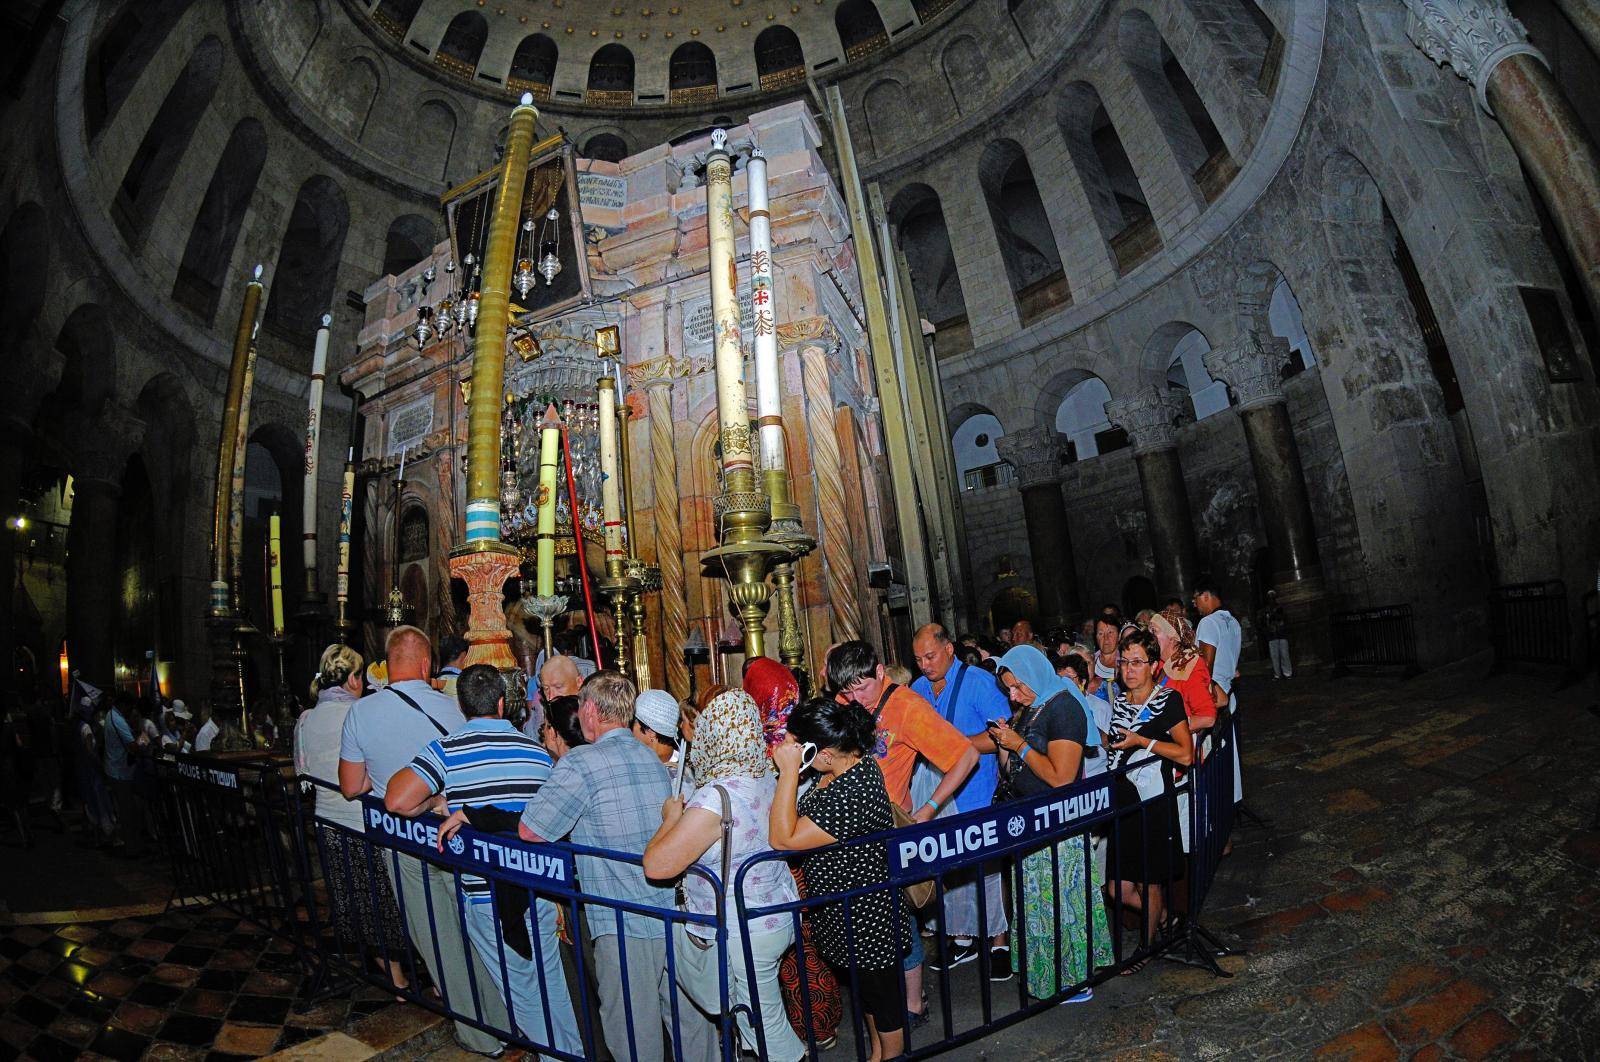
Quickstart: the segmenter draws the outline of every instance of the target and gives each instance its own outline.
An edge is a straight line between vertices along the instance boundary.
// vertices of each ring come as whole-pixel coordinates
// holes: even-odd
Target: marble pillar
[[[1555,81],[1542,54],[1528,42],[1525,28],[1510,14],[1503,0],[1405,0],[1409,14],[1407,28],[1412,41],[1436,64],[1449,67],[1473,85],[1478,104],[1500,123],[1557,227],[1593,309],[1600,313],[1600,151]]]
[[[861,637],[862,623],[856,560],[852,549],[839,446],[834,426],[834,405],[831,378],[826,352],[821,346],[807,345],[800,349],[811,463],[813,467],[818,518],[813,525],[819,529],[831,614],[830,643]]]
[[[653,371],[643,377],[648,399],[649,458],[655,533],[656,561],[661,571],[660,614],[667,688],[677,697],[689,696],[690,672],[683,654],[688,632],[688,622],[682,538],[678,506],[679,488],[672,413],[673,384],[676,377],[675,362],[668,357],[649,363]]]
[[[997,452],[1016,472],[1016,482],[1021,493],[1040,615],[1034,618],[1039,631],[1076,616],[1082,609],[1061,482],[1063,448],[1061,436],[1053,428],[1035,427],[1000,436],[996,441]]]
[[[1302,663],[1324,656],[1326,588],[1306,483],[1282,385],[1282,370],[1290,355],[1286,339],[1247,333],[1237,344],[1208,351],[1202,358],[1209,374],[1228,383],[1236,402],[1254,474],[1259,515],[1272,560],[1272,588],[1298,636],[1294,639]]]
[[[2,417],[0,421],[0,519],[7,522],[0,525],[0,659],[8,663],[13,659],[14,633],[14,588],[16,581],[15,549],[20,532],[10,526],[9,521],[19,513],[21,479],[26,449],[32,438],[32,431],[25,422],[16,417]]]
[[[1129,433],[1139,477],[1153,556],[1156,587],[1159,598],[1175,595],[1187,599],[1201,573],[1192,514],[1177,448],[1177,421],[1184,411],[1184,400],[1170,392],[1151,385],[1124,399],[1114,399],[1106,404],[1108,418]]]

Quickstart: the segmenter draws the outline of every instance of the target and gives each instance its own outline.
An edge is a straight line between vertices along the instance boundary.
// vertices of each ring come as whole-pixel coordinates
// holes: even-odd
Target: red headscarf
[[[787,732],[787,719],[799,700],[799,687],[794,675],[782,664],[767,657],[758,657],[749,664],[743,680],[743,690],[755,700],[758,707],[766,740],[769,750],[781,742]]]

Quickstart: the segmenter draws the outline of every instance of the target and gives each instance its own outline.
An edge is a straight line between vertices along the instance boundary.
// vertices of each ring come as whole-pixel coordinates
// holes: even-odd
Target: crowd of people
[[[712,686],[687,703],[569,654],[540,661],[529,705],[507,702],[503,677],[487,665],[464,666],[465,642],[433,647],[420,629],[397,627],[376,670],[347,645],[329,646],[312,688],[317,703],[296,722],[296,769],[324,783],[315,801],[320,843],[337,926],[404,989],[408,940],[444,1001],[478,999],[480,1022],[565,1052],[584,1054],[570,949],[582,946],[598,1007],[598,1033],[616,1057],[660,1058],[669,1037],[685,1058],[717,1058],[721,986],[713,920],[726,927],[730,1001],[760,1013],[766,1057],[788,1062],[806,1055],[805,1036],[825,1043],[837,1033],[846,997],[866,1020],[874,1061],[903,1053],[906,1030],[929,1020],[923,973],[973,964],[994,983],[1022,976],[1029,997],[1082,1004],[1093,996],[1083,984],[1116,961],[1117,914],[1139,914],[1141,945],[1155,943],[1171,924],[1171,885],[1184,876],[1190,837],[1184,774],[1206,754],[1217,720],[1234,716],[1241,627],[1208,585],[1191,600],[1201,622],[1193,627],[1182,601],[1127,619],[1108,606],[1077,628],[1037,637],[1027,619],[991,638],[954,636],[935,623],[916,632],[916,679],[858,640],[829,649],[823,694],[803,701],[797,677],[770,658],[749,661],[740,686]],[[944,880],[942,912],[895,902],[883,843],[839,844],[1041,793],[1109,772],[1118,806],[1143,806],[1116,829],[1076,833],[1015,859],[968,867]],[[572,926],[556,900],[433,869],[413,857],[363,858],[359,798],[366,794],[397,816],[436,816],[440,851],[463,826],[532,842],[573,841],[584,912]],[[457,1039],[466,1049],[491,1056],[503,1045],[472,1022],[457,1022]],[[709,874],[732,888],[741,868],[745,919],[719,905]],[[757,1049],[756,1031],[741,1011],[738,1034],[745,1049]],[[1022,953],[1012,956],[1012,928],[1021,929]]]

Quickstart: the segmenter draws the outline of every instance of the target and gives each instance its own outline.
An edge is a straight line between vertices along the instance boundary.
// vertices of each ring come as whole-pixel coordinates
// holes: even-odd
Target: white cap
[[[634,705],[636,720],[658,734],[666,737],[677,738],[679,729],[680,709],[678,700],[669,692],[656,689],[648,689],[639,693]]]
[[[188,720],[192,718],[192,713],[187,709],[184,701],[180,699],[174,699],[171,706],[171,710],[177,719]]]

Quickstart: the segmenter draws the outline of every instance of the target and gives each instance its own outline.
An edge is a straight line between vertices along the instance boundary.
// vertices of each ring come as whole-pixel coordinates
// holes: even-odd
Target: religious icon
[[[620,356],[620,329],[614,324],[595,329],[595,343],[601,358],[614,358]]]

